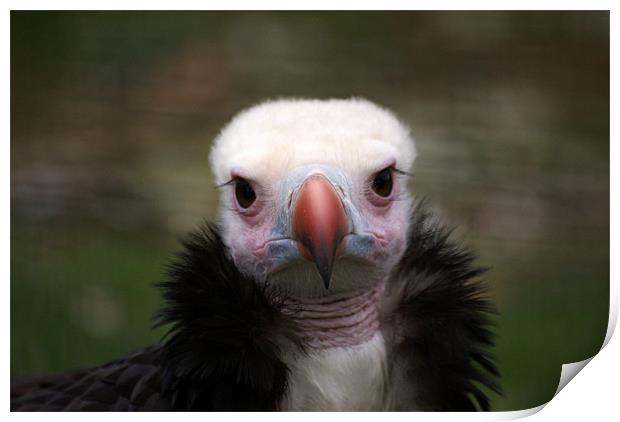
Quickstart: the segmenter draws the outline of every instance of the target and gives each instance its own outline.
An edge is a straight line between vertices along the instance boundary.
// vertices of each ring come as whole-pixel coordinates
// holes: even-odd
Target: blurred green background
[[[411,190],[429,200],[446,221],[458,227],[455,235],[478,250],[482,264],[493,267],[487,278],[499,310],[497,350],[505,397],[491,396],[495,411],[533,407],[550,399],[558,384],[561,363],[581,360],[597,352],[606,333],[609,291],[609,14],[605,12],[321,12],[244,12],[124,13],[11,12],[11,378],[15,380],[35,374],[101,363],[159,339],[163,331],[150,329],[159,298],[152,284],[160,280],[168,258],[177,250],[176,240],[203,219],[214,219],[217,200],[207,162],[210,140],[235,112],[263,99],[284,96],[331,97],[363,96],[391,108],[411,125],[420,150]]]

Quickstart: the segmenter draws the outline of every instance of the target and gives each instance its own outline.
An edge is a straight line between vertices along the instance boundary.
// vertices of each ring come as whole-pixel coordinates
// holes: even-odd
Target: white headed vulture
[[[222,130],[213,143],[209,161],[221,196],[218,224],[205,224],[189,235],[160,286],[164,302],[156,318],[170,328],[162,342],[102,366],[55,375],[12,386],[11,410],[488,410],[487,389],[499,392],[497,371],[488,349],[492,346],[491,319],[493,310],[478,276],[484,271],[474,265],[472,253],[448,240],[448,233],[406,189],[416,152],[409,130],[390,112],[366,100],[285,100],[265,102],[240,113]]]

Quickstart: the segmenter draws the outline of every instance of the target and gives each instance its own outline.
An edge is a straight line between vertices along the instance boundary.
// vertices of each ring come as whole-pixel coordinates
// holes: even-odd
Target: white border
[[[197,10],[205,7],[214,10],[248,9],[257,10],[341,10],[354,6],[359,10],[407,10],[414,6],[419,10],[441,10],[452,9],[461,10],[465,4],[473,10],[611,10],[611,75],[618,74],[617,47],[618,36],[615,28],[618,23],[613,1],[535,1],[529,0],[502,2],[471,1],[466,3],[459,1],[413,2],[407,1],[383,1],[379,4],[366,1],[338,1],[316,0],[312,2],[267,1],[257,2],[231,0],[225,3],[211,3],[179,0],[174,2],[167,2],[159,0],[143,1],[121,1],[117,0],[89,2],[63,1],[29,1],[8,1],[9,10],[50,9],[54,10],[71,9],[95,10],[102,9],[132,10],[139,9],[174,10]],[[611,338],[617,320],[618,306],[617,267],[619,230],[618,224],[612,219],[610,223],[611,290],[610,319],[604,350],[589,363],[586,369],[540,412],[534,417],[546,419],[605,416],[617,414],[617,388],[615,381],[619,373],[616,357],[620,355],[618,341]],[[3,161],[3,197],[6,201],[0,225],[2,232],[2,263],[5,270],[5,281],[10,279],[10,76],[9,56],[10,42],[10,15],[7,10],[2,19],[3,26],[2,56],[6,62],[2,68],[4,100],[2,104],[5,135]],[[457,413],[447,414],[437,413],[411,414],[393,413],[379,416],[409,421],[413,418],[427,420],[503,420],[527,416],[542,409],[544,405],[537,408],[523,411],[479,414]],[[4,308],[2,314],[5,341],[1,357],[5,370],[3,391],[8,412],[10,368],[9,347],[10,311],[10,292],[9,283],[5,282]],[[620,215],[616,187],[619,180],[617,166],[617,145],[610,141],[611,191],[611,216]],[[611,126],[610,139],[617,140],[617,130],[614,123],[618,121],[617,101],[619,88],[611,76]],[[267,419],[271,420],[292,416],[268,414],[212,414],[207,417]],[[84,414],[25,414],[11,413],[12,418],[27,418],[42,417],[54,419],[61,418],[83,418]],[[341,418],[340,414],[328,414],[298,413],[293,416],[302,420],[310,418]],[[150,413],[138,415],[115,415],[122,418],[130,417],[155,419],[172,417],[166,413]],[[204,419],[207,415],[184,413],[174,417]],[[110,418],[105,414],[88,414],[89,419]],[[355,414],[356,418],[373,418],[378,416],[371,414]]]

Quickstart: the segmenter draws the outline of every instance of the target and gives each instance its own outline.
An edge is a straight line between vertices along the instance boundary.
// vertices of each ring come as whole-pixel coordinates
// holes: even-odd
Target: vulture
[[[281,99],[263,102],[239,113],[222,129],[212,143],[209,160],[220,198],[217,223],[204,223],[186,237],[159,285],[163,303],[156,316],[156,324],[168,327],[164,338],[158,343],[98,367],[70,371],[16,383],[11,386],[12,411],[226,411],[464,411],[489,410],[489,392],[500,393],[499,376],[492,354],[495,310],[482,279],[485,269],[478,266],[471,250],[453,241],[448,230],[431,212],[426,200],[417,200],[407,189],[417,151],[408,127],[390,111],[366,99]]]

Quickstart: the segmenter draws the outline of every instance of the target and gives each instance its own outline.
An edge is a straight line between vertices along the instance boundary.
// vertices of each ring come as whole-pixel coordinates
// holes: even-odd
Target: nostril
[[[292,205],[292,191],[289,191],[288,194],[287,205],[288,209],[290,209]]]

